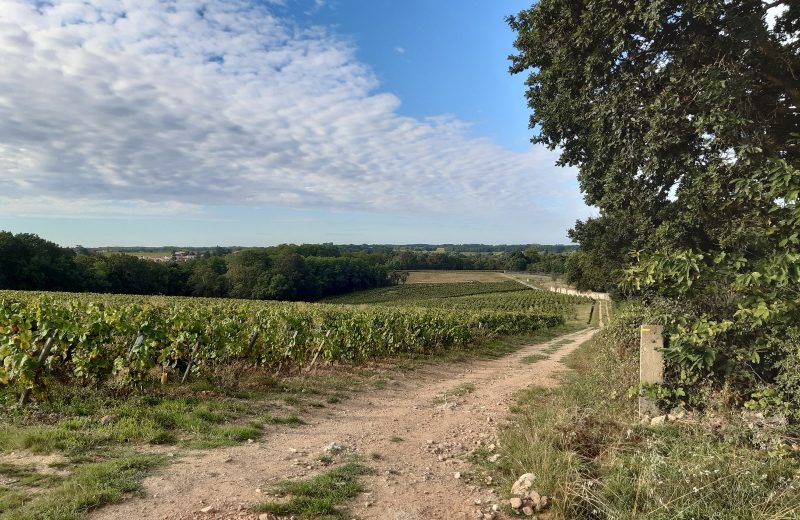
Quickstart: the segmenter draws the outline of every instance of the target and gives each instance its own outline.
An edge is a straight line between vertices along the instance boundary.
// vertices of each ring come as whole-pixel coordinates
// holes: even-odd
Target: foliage
[[[79,246],[74,249],[60,247],[35,235],[0,232],[0,289],[25,290],[82,291],[129,294],[147,294],[308,301],[349,292],[404,283],[409,269],[527,270],[533,272],[562,273],[571,251],[568,246],[473,246],[475,251],[465,251],[463,246],[447,246],[444,253],[427,249],[413,250],[384,246],[337,246],[330,244],[286,244],[263,248],[213,248],[205,250],[189,249],[196,255],[187,261],[158,261],[153,256],[139,257],[135,254],[152,255],[151,248],[135,251],[130,248],[115,248],[111,251],[92,250]],[[157,252],[169,258],[170,251],[162,248]]]
[[[715,428],[696,420],[656,427],[642,426],[636,413],[636,398],[628,391],[637,381],[638,330],[643,316],[651,320],[650,309],[630,303],[618,307],[610,324],[565,359],[572,370],[564,375],[559,388],[530,388],[517,395],[512,415],[500,437],[500,458],[494,463],[482,456],[480,462],[505,491],[521,473],[532,472],[536,475],[535,489],[554,498],[550,516],[555,519],[728,519],[756,519],[797,518],[800,512],[800,457],[781,440],[786,431],[753,431],[737,417],[717,417]]]
[[[268,248],[251,248],[233,252],[220,248],[209,250],[198,258],[183,262],[161,262],[120,253],[99,253],[80,247],[75,250],[60,247],[34,235],[0,232],[0,289],[68,291],[85,291],[128,294],[159,294],[185,296],[231,297],[253,299],[298,300],[313,300],[321,297],[388,285],[391,281],[385,268],[369,258],[342,256],[335,245],[285,245]]]
[[[53,293],[0,292],[0,382],[23,388],[37,388],[42,382],[42,371],[61,377],[100,382],[112,377],[135,383],[149,377],[152,369],[161,367],[164,372],[210,371],[238,362],[274,368],[303,366],[316,360],[357,362],[404,353],[424,354],[439,349],[459,349],[493,335],[531,331],[564,323],[564,316],[550,312],[475,310],[446,310],[387,306],[355,307],[333,305],[183,298]],[[53,340],[52,350],[42,366],[38,361],[38,353],[47,337]]]
[[[570,252],[553,252],[548,250],[542,251],[534,246],[529,248],[506,251],[500,254],[490,253],[478,253],[460,254],[456,252],[437,252],[402,250],[395,252],[387,262],[387,268],[394,270],[505,270],[550,273],[563,273]]]
[[[743,0],[723,1],[585,1],[544,0],[508,21],[518,34],[512,72],[531,70],[527,83],[532,126],[541,130],[533,140],[561,150],[561,163],[579,166],[579,180],[587,202],[601,209],[601,218],[577,225],[573,233],[583,248],[569,277],[583,280],[600,266],[617,266],[627,291],[649,298],[667,298],[670,308],[664,320],[670,334],[665,354],[670,364],[675,397],[712,381],[731,390],[733,401],[747,400],[766,385],[788,378],[782,357],[796,339],[788,330],[800,321],[800,207],[797,202],[800,191],[800,83],[800,6],[796,2]],[[638,253],[625,261],[619,256],[633,250]],[[797,402],[794,395],[783,395],[787,402]]]

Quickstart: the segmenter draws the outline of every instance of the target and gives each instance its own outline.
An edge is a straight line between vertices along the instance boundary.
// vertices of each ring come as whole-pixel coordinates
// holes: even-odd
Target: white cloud
[[[358,61],[350,44],[321,28],[303,28],[271,14],[266,8],[239,1],[84,0],[34,4],[26,0],[0,0],[0,214],[46,205],[49,212],[71,214],[79,210],[115,213],[114,208],[149,212],[165,207],[165,214],[207,206],[282,206],[369,210],[449,212],[531,207],[531,197],[562,198],[569,207],[581,206],[573,185],[574,171],[552,167],[556,154],[539,148],[523,153],[510,151],[485,138],[474,137],[468,124],[450,116],[420,120],[398,115],[399,98],[382,92],[373,71]]]
[[[394,49],[397,53],[401,54],[405,54],[405,48],[401,46],[396,46]]]

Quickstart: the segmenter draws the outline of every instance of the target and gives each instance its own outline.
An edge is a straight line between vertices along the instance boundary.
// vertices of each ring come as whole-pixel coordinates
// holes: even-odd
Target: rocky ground
[[[477,448],[487,457],[495,457],[497,425],[506,416],[513,392],[530,385],[555,386],[554,374],[564,369],[560,359],[592,336],[595,330],[587,330],[557,338],[547,343],[522,348],[515,353],[496,360],[430,366],[412,373],[407,379],[385,389],[365,392],[307,418],[309,424],[298,428],[287,428],[235,447],[201,452],[195,451],[175,452],[176,461],[145,481],[146,495],[92,513],[91,520],[131,518],[161,520],[272,520],[272,515],[250,513],[250,506],[276,498],[270,495],[270,484],[280,480],[307,477],[324,471],[327,464],[358,454],[364,464],[376,470],[375,475],[363,478],[367,490],[347,507],[354,518],[400,520],[502,518],[501,505],[510,503],[496,494],[486,482],[475,478],[474,467],[465,458]],[[539,497],[521,477],[513,502],[520,514],[530,516],[547,507],[547,497]],[[542,351],[565,339],[569,339],[546,359],[530,364],[522,362],[523,358]]]

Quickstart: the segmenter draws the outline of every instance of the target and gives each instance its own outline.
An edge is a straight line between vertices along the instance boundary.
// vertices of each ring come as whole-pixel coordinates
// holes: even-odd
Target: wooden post
[[[143,341],[144,337],[141,333],[140,335],[138,335],[134,343],[129,349],[128,354],[126,358],[129,361],[131,357],[134,350],[141,346],[141,345]]]
[[[195,345],[194,349],[190,350],[190,358],[187,364],[185,371],[181,380],[181,384],[185,383],[186,380],[190,371],[191,365],[192,367],[193,357],[194,351],[199,348],[199,340],[198,340]]]
[[[38,359],[39,368],[36,371],[41,370],[41,366],[44,362],[49,354],[52,344],[52,338],[47,338],[47,339],[39,356]],[[30,397],[31,389],[27,388],[23,390],[20,398],[19,405],[20,407],[24,407],[27,403]]]
[[[640,328],[640,384],[658,384],[663,383],[663,374],[664,368],[663,357],[661,351],[664,345],[663,326],[659,325],[643,324]],[[660,414],[655,401],[644,396],[640,395],[639,400],[639,411],[640,415],[646,415],[655,416]]]
[[[605,325],[603,313],[603,302],[599,300],[597,300],[598,312],[598,324],[601,329],[605,327]]]

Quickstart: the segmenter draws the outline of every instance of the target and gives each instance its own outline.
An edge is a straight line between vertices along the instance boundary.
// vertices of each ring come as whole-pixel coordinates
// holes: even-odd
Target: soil
[[[552,386],[558,384],[555,374],[566,369],[560,359],[595,334],[593,329],[569,334],[541,344],[524,347],[514,353],[495,360],[433,365],[413,372],[394,386],[361,394],[306,417],[308,426],[271,430],[263,438],[234,447],[207,451],[176,452],[176,462],[144,481],[145,495],[93,512],[91,520],[124,519],[128,518],[169,520],[259,518],[246,511],[257,503],[276,499],[269,495],[270,484],[280,480],[308,477],[326,470],[319,458],[332,443],[346,448],[336,459],[344,459],[348,454],[361,456],[362,463],[375,469],[377,474],[363,479],[367,491],[347,506],[348,514],[363,519],[412,520],[449,519],[473,519],[501,501],[488,486],[470,477],[476,468],[464,458],[478,446],[489,450],[496,442],[497,426],[507,416],[514,392],[531,385]],[[569,340],[548,358],[528,365],[521,358],[537,353],[565,339]],[[211,506],[212,512],[199,512]]]

